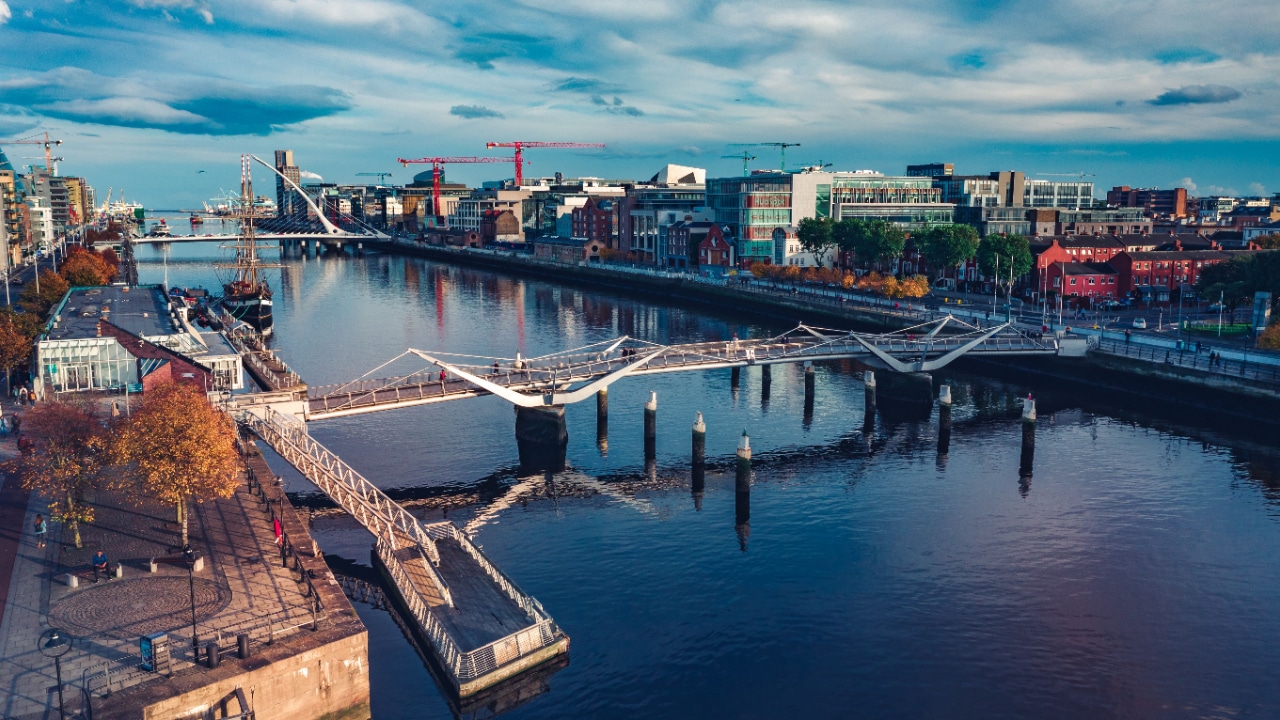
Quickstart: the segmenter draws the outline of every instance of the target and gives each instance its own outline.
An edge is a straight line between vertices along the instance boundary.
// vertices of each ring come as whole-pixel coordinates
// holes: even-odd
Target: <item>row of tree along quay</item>
[[[0,368],[5,371],[6,386],[13,382],[13,372],[22,368],[30,361],[33,344],[45,325],[50,309],[60,302],[71,287],[105,286],[115,281],[118,274],[119,259],[114,251],[107,247],[100,252],[71,245],[57,271],[46,269],[40,272],[34,281],[24,287],[15,306],[0,307]]]
[[[142,402],[126,418],[89,399],[64,398],[43,402],[22,413],[18,456],[7,463],[25,487],[50,500],[50,514],[72,532],[75,548],[81,548],[80,524],[94,522],[93,497],[105,490],[143,505],[152,500],[173,505],[183,547],[188,544],[188,512],[190,503],[232,496],[239,483],[239,463],[234,422],[210,403],[201,388],[175,382],[159,385],[143,395]]]
[[[880,286],[870,288],[891,297],[921,297],[928,293],[928,279],[921,275],[887,281],[880,274],[890,262],[902,256],[909,237],[902,228],[884,220],[808,218],[801,221],[797,231],[797,239],[802,249],[812,255],[820,268],[839,255],[848,258],[854,266],[878,274]],[[1008,296],[1018,278],[1030,271],[1033,263],[1029,239],[1021,235],[993,234],[980,238],[975,228],[967,225],[939,225],[913,233],[909,238],[930,267],[952,269],[975,259],[982,274],[995,279]],[[774,277],[777,272],[784,279],[804,279],[799,268],[792,272],[784,266],[776,270],[761,263],[761,269],[751,268],[756,277]],[[847,273],[837,280],[847,288],[869,289],[850,280]],[[901,287],[907,283],[922,285],[922,289]]]

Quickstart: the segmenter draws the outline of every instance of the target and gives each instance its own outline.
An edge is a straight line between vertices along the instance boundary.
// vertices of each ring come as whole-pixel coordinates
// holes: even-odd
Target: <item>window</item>
[[[1095,283],[1095,278],[1091,276],[1088,279],[1088,284],[1090,285],[1094,285]]]
[[[1077,283],[1077,279],[1073,277],[1073,278],[1070,279],[1070,285],[1075,286]]]

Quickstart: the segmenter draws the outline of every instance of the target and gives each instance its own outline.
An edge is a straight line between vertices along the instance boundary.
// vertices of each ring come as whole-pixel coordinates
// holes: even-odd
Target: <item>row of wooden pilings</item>
[[[745,550],[745,534],[749,533],[750,451],[749,435],[744,431],[737,450],[736,505],[740,536]],[[1029,491],[1034,462],[1036,412],[1034,399],[1029,395],[1022,402],[1022,431],[1019,467],[1019,488],[1024,495]],[[696,509],[700,510],[705,480],[705,446],[706,426],[702,414],[698,413],[692,427],[692,488]],[[538,409],[537,417],[551,419],[557,428],[550,432],[543,432],[541,428],[533,435],[521,428],[524,416],[517,412],[517,435],[525,440],[563,447],[567,441],[563,420],[563,408]],[[952,393],[949,385],[940,385],[937,397],[939,423],[938,428],[937,453],[941,467],[949,452],[951,433]],[[658,401],[656,392],[651,392],[644,405],[643,438],[644,457],[647,466],[655,463]],[[868,369],[864,374],[864,415],[863,434],[870,442],[877,410],[877,379],[874,371]],[[609,404],[608,389],[602,389],[596,393],[597,421],[597,443],[602,451],[607,450]],[[812,415],[815,397],[815,374],[812,362],[804,364],[804,410],[806,418]],[[761,393],[767,397],[771,382],[770,366],[764,364],[761,368]],[[740,384],[740,368],[731,368],[731,387],[736,390]]]

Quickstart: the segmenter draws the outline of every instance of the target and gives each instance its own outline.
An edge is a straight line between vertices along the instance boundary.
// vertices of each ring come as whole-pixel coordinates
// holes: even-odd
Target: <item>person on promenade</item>
[[[2,417],[0,417],[0,437],[7,437],[9,433],[7,424],[6,420]]]
[[[47,532],[47,524],[42,515],[37,513],[34,523],[34,533],[36,537],[37,548],[44,548],[46,545],[45,537]]]
[[[103,550],[99,549],[92,558],[92,562],[94,573],[94,583],[99,582],[99,573],[108,578],[110,577],[108,571],[109,561],[107,556]]]

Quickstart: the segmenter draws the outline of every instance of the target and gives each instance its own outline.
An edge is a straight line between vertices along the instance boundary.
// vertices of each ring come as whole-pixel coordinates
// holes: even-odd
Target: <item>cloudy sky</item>
[[[188,206],[237,185],[239,153],[292,148],[301,166],[331,181],[352,182],[357,172],[388,171],[400,182],[414,173],[395,164],[396,157],[503,154],[483,148],[486,140],[602,141],[604,150],[531,150],[529,173],[647,178],[667,161],[704,167],[714,176],[741,173],[738,143],[793,142],[787,165],[829,163],[837,170],[870,169],[900,175],[908,162],[948,161],[964,174],[1016,168],[1051,180],[1089,172],[1100,189],[1116,184],[1188,188],[1198,194],[1256,194],[1280,191],[1280,18],[1266,3],[1163,0],[1044,2],[917,1],[513,0],[462,3],[403,0],[0,0],[0,140],[46,130],[64,140],[62,173],[85,175],[103,194],[109,185],[152,207]],[[506,165],[454,166],[450,178],[471,183],[511,176]],[[777,167],[777,149],[760,147],[754,167]],[[2,146],[17,165],[33,147]]]

